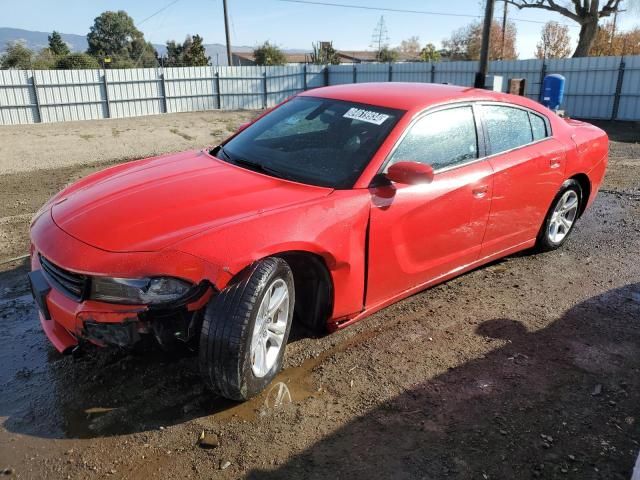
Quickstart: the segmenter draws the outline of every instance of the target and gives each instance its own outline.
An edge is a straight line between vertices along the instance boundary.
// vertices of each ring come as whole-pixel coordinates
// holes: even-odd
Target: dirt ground
[[[7,468],[7,478],[319,478],[525,479],[530,478],[629,479],[640,446],[640,130],[638,124],[604,124],[612,140],[610,166],[602,192],[561,250],[540,255],[520,254],[474,271],[398,303],[339,333],[314,339],[297,334],[287,349],[286,367],[267,393],[239,405],[210,396],[201,386],[194,354],[166,355],[154,350],[141,355],[117,351],[94,351],[77,358],[59,356],[43,337],[24,278],[26,267],[23,261],[0,264],[0,389],[0,472]],[[203,113],[118,121],[29,126],[0,134],[0,254],[4,260],[27,252],[26,226],[34,210],[63,185],[107,164],[149,153],[145,146],[171,150],[215,142],[252,113]],[[37,139],[59,132],[67,140],[47,148],[54,164],[35,165],[20,144],[36,146],[40,158],[44,147]],[[113,156],[106,155],[112,127],[118,131],[128,124],[128,149],[118,145]],[[195,445],[202,431],[218,436],[219,447],[207,451]],[[173,127],[195,139],[153,144]],[[82,152],[101,151],[105,156],[85,161]]]

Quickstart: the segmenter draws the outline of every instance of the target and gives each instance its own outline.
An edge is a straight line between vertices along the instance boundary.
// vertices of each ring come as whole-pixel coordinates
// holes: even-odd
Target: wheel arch
[[[582,173],[578,173],[570,177],[569,180],[575,180],[579,184],[582,191],[582,199],[580,207],[579,216],[581,216],[585,210],[590,198],[592,188],[590,179],[586,174]]]
[[[334,283],[325,258],[320,254],[306,250],[286,250],[267,255],[253,262],[241,270],[229,281],[227,285],[231,285],[246,278],[261,260],[268,257],[279,257],[286,261],[293,272],[295,292],[294,322],[299,322],[316,334],[326,333],[328,322],[333,312],[334,300]]]
[[[333,310],[334,298],[334,287],[332,277],[324,258],[318,254],[307,251],[295,250],[280,253],[274,256],[282,258],[288,263],[293,273],[296,296],[294,311],[294,319],[312,330],[314,334],[325,333]]]

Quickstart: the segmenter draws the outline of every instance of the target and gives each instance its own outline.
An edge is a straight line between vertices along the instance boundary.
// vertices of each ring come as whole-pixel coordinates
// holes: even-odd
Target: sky
[[[412,36],[418,36],[421,44],[433,43],[437,46],[455,30],[482,16],[484,2],[480,0],[317,0],[332,3],[344,3],[362,6],[427,11],[454,15],[443,15],[393,12],[293,3],[280,0],[228,0],[233,45],[255,46],[267,40],[283,48],[311,49],[312,42],[329,39],[339,50],[364,50],[370,47],[373,30],[383,14],[391,47]],[[0,0],[0,26],[42,31],[58,30],[65,33],[86,34],[95,17],[103,11],[123,9],[130,14],[147,39],[155,43],[165,43],[168,39],[182,40],[189,34],[198,34],[204,37],[205,43],[225,43],[222,0],[26,0],[19,2],[12,0]],[[570,33],[574,46],[579,32],[578,24],[560,15],[543,10],[518,10],[510,5],[509,18],[514,20],[518,31],[517,50],[521,59],[532,58],[544,21],[553,20],[570,25]],[[640,21],[629,14],[620,14],[621,28],[629,28]],[[496,1],[496,17],[502,17],[503,2]]]

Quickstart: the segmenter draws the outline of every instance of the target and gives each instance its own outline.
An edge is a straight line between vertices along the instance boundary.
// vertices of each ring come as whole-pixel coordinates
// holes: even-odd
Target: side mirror
[[[386,177],[394,183],[408,184],[411,185],[432,183],[434,176],[434,172],[432,167],[426,164],[412,161],[403,161],[392,164],[387,170]]]

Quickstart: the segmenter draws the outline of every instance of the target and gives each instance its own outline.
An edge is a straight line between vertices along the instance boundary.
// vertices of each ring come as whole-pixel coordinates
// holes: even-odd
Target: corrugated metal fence
[[[107,70],[48,70],[36,71],[0,70],[0,125],[127,117],[165,113],[223,109],[258,109],[271,106],[300,91],[322,86],[348,83],[392,81],[446,83],[471,86],[478,62],[459,62],[332,65],[328,66],[302,65],[275,67],[195,67]],[[509,78],[526,78],[526,96],[539,99],[541,81],[546,74],[559,73],[567,78],[563,108],[573,117],[595,119],[640,120],[640,56],[628,57],[596,57],[554,60],[493,61],[490,65],[490,73],[504,76],[504,89]]]

